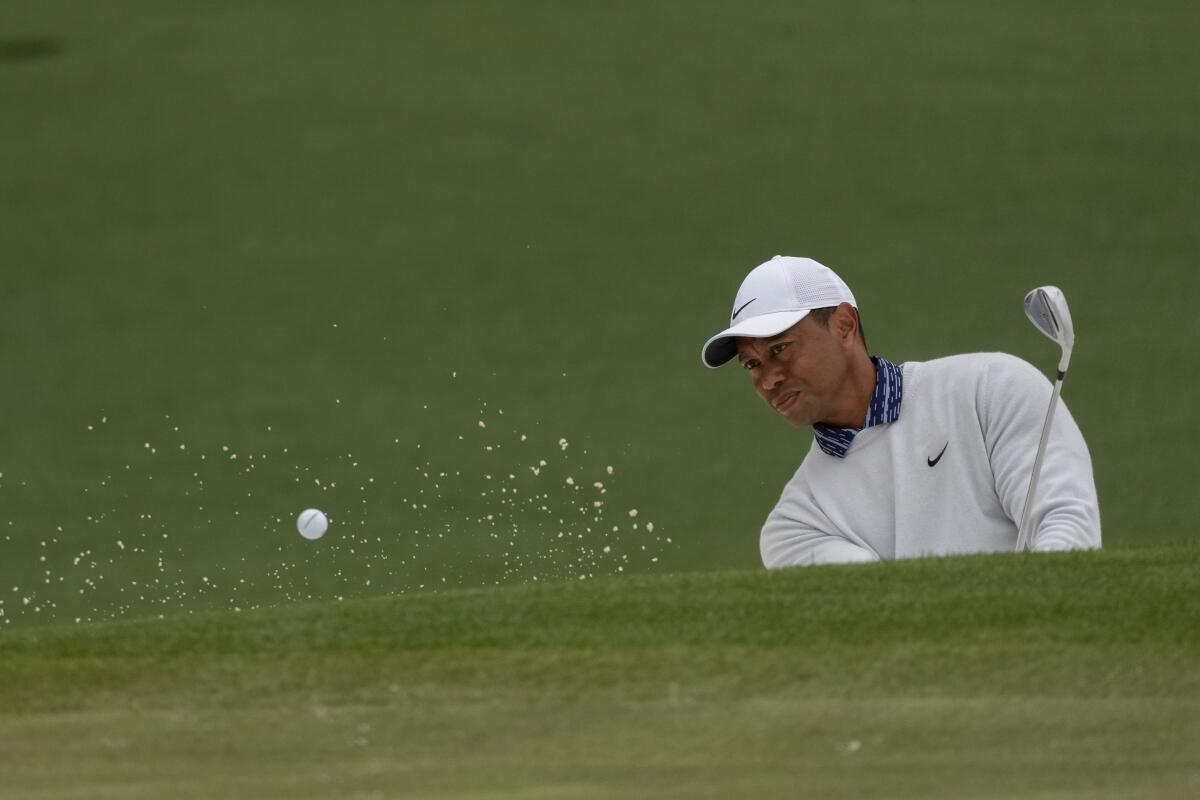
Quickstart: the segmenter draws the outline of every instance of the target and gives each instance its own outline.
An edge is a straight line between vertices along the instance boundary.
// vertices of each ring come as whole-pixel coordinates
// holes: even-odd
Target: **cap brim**
[[[708,368],[717,368],[737,356],[736,339],[740,337],[759,338],[770,337],[781,333],[794,325],[807,316],[810,310],[806,309],[769,313],[750,318],[719,333],[708,340],[702,349],[702,361]]]

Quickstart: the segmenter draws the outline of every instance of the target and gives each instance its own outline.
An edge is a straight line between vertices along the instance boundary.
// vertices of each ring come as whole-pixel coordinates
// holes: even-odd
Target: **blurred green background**
[[[320,3],[37,2],[0,5],[0,333],[5,363],[0,412],[0,609],[9,622],[66,620],[605,574],[756,566],[758,526],[809,445],[809,435],[773,417],[734,368],[710,373],[699,364],[699,345],[722,325],[743,273],[776,253],[812,256],[837,269],[856,291],[871,349],[898,361],[1004,349],[1050,371],[1058,353],[1022,316],[1021,296],[1036,284],[1059,284],[1070,300],[1078,341],[1065,397],[1092,447],[1107,547],[1190,539],[1195,520],[1198,252],[1200,13],[1195,4],[878,2]],[[335,523],[321,542],[302,542],[292,520],[306,506],[324,507]]]

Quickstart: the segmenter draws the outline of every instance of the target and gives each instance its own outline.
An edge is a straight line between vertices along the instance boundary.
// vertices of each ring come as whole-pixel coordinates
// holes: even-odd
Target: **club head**
[[[1073,324],[1065,296],[1059,288],[1052,286],[1043,286],[1030,291],[1024,298],[1025,313],[1034,325],[1048,337],[1058,343],[1062,351],[1058,369],[1061,374],[1066,372],[1074,342]]]

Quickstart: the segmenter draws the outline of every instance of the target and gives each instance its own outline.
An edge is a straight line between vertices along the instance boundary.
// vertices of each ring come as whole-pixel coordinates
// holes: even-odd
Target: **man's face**
[[[832,419],[845,404],[851,351],[841,316],[849,308],[844,306],[833,313],[825,327],[810,315],[779,335],[769,338],[741,338],[737,340],[738,360],[750,375],[756,392],[766,403],[796,426],[807,426]]]

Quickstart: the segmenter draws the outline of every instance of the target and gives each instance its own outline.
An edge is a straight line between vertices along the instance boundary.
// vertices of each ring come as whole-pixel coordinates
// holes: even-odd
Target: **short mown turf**
[[[13,630],[0,639],[0,796],[5,797],[780,797],[1194,797],[1200,782],[1200,549],[1179,547],[1041,556],[984,556],[778,572],[730,572],[475,590],[144,621]]]
[[[858,297],[871,350],[899,361],[1003,349],[1051,371],[1059,352],[1025,320],[1020,300],[1033,286],[1056,283],[1068,294],[1078,339],[1063,397],[1092,448],[1107,545],[1152,546],[1194,535],[1200,512],[1195,449],[1200,325],[1198,103],[1200,3],[1038,2],[731,0],[692,2],[229,2],[43,0],[0,3],[0,326],[5,384],[0,394],[0,587],[8,626],[379,594],[429,585],[471,587],[577,575],[751,568],[758,565],[757,529],[811,441],[764,407],[737,369],[704,370],[698,348],[724,321],[744,272],[778,252],[816,257],[840,271]],[[517,518],[495,499],[510,474],[528,479],[552,513]],[[600,499],[609,513],[586,543],[531,524],[576,519]],[[334,527],[319,546],[299,542],[292,521],[312,505],[330,513]],[[665,540],[648,544],[625,514],[635,507]],[[565,478],[583,482],[584,503],[568,503]]]
[[[1195,527],[1199,315],[1198,3],[725,0],[698,2],[204,2],[44,0],[0,3],[0,797],[997,797],[1199,797],[1197,566]],[[762,406],[737,370],[705,371],[697,350],[722,324],[744,271],[779,252],[817,257],[840,271],[856,292],[871,350],[899,361],[1002,349],[1051,370],[1058,351],[1025,321],[1019,301],[1032,286],[1054,282],[1069,295],[1078,340],[1064,397],[1092,450],[1108,551],[1041,558],[1002,556],[763,574],[758,566],[758,527],[810,442]],[[333,519],[321,542],[301,541],[294,516],[316,505]]]

